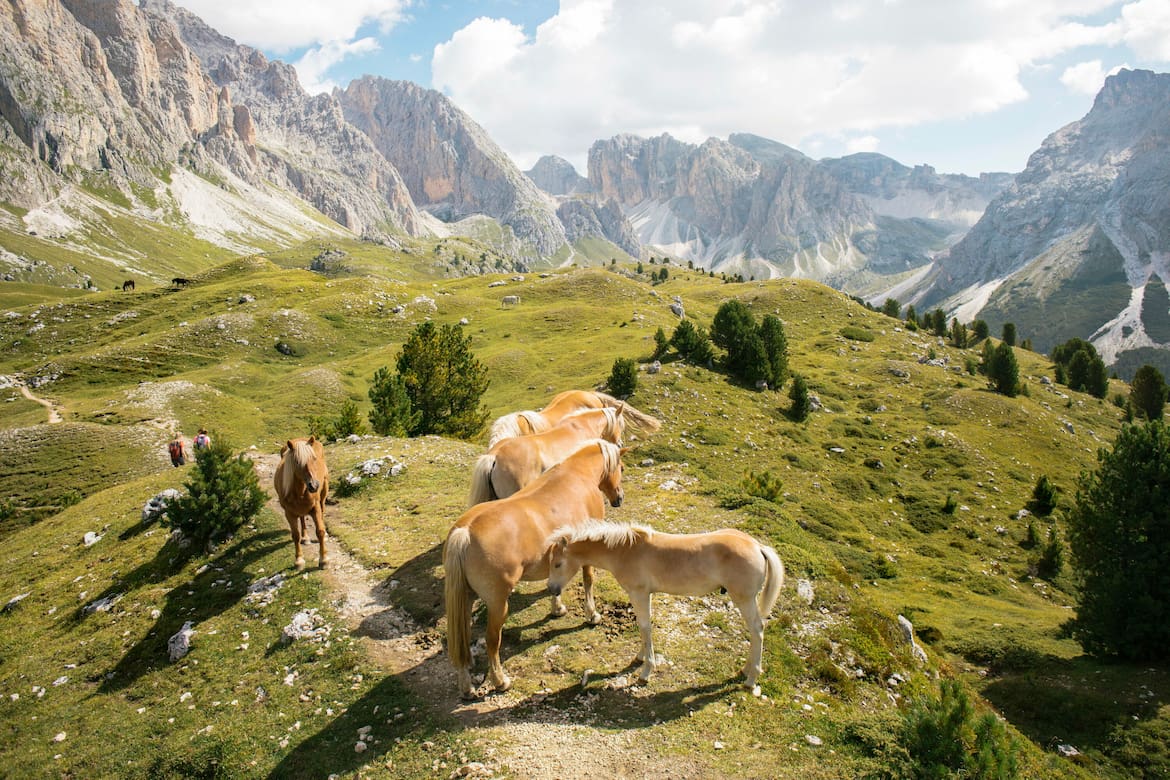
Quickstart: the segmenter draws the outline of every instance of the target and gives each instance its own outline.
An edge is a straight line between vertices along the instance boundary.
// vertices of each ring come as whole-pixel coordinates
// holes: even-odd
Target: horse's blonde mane
[[[298,466],[303,468],[307,468],[315,457],[315,453],[312,447],[307,440],[298,440],[293,443],[292,456]]]
[[[570,544],[578,542],[596,542],[604,544],[608,548],[634,545],[648,539],[655,532],[649,526],[620,523],[594,519],[575,526],[566,526],[558,529],[548,538],[548,544]]]
[[[525,419],[533,430],[537,432],[546,430],[550,427],[547,422],[539,412],[526,410],[507,414],[496,419],[491,426],[489,433],[489,449],[502,439],[517,437],[523,435],[518,423],[521,418]]]
[[[561,422],[583,416],[600,413],[606,419],[602,434],[602,438],[615,438],[620,440],[623,432],[625,420],[617,408],[609,407],[603,407],[599,409],[582,409],[574,411],[562,418]]]
[[[594,440],[600,447],[604,460],[605,473],[609,474],[613,474],[620,469],[621,448],[610,442],[600,439]]]
[[[295,489],[296,480],[300,474],[310,469],[312,463],[316,457],[315,451],[306,439],[291,441],[292,447],[282,447],[282,458],[289,463],[280,472],[281,484],[276,487],[281,494],[287,494]]]

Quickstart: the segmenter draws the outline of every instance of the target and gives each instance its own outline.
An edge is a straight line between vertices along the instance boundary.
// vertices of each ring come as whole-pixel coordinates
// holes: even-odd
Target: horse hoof
[[[328,560],[322,558],[319,562],[319,568],[324,569],[328,567]]]
[[[762,693],[761,687],[758,685],[751,685],[747,686],[751,691],[751,695],[756,698],[761,697]]]
[[[564,616],[567,612],[567,607],[563,605],[553,608],[550,613],[550,617],[557,617]]]
[[[296,570],[299,571],[303,570],[305,566],[305,562],[303,558],[301,558],[296,560],[295,565]]]
[[[588,619],[589,624],[594,626],[599,625],[602,621],[602,614],[594,612]]]
[[[505,692],[511,688],[512,682],[505,674],[499,681],[493,680],[492,684],[496,691],[501,693]]]

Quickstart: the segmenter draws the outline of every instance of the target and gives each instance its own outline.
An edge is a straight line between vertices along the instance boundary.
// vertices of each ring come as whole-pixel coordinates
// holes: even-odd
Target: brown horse
[[[586,440],[599,438],[621,446],[625,423],[621,408],[608,408],[577,411],[565,417],[556,425],[542,432],[503,439],[477,460],[473,472],[468,506],[512,495],[544,472],[570,455]]]
[[[508,598],[518,582],[540,580],[548,576],[547,539],[557,527],[572,526],[604,514],[606,500],[615,507],[623,503],[621,456],[623,451],[614,444],[592,439],[563,461],[508,498],[472,506],[458,520],[448,535],[444,549],[445,589],[448,653],[458,675],[459,692],[467,699],[476,696],[470,673],[471,606],[476,595],[487,605],[486,641],[489,679],[494,688],[502,692],[512,685],[499,659],[502,628],[508,612]],[[587,617],[593,624],[600,621],[592,596],[593,571],[588,567],[583,568]],[[558,595],[553,600],[553,615],[561,615],[566,610]]]
[[[545,431],[558,423],[567,415],[577,411],[609,407],[622,409],[622,414],[633,427],[646,432],[654,432],[660,428],[660,421],[620,400],[600,391],[568,390],[557,395],[539,412],[527,410],[502,416],[493,422],[489,436],[489,449],[502,439]]]
[[[319,566],[323,568],[327,565],[326,532],[324,517],[325,502],[328,492],[328,471],[322,445],[315,437],[291,439],[281,448],[281,460],[276,469],[274,479],[275,490],[280,504],[285,513],[294,546],[296,569],[303,569],[305,562],[301,547],[302,539],[307,538],[306,518],[311,516],[314,522],[319,549]]]
[[[757,694],[756,683],[762,671],[763,624],[775,604],[784,581],[784,567],[774,549],[733,528],[698,534],[674,534],[654,532],[651,528],[599,521],[560,529],[549,538],[548,563],[549,569],[548,590],[557,596],[579,567],[594,566],[610,571],[629,596],[641,634],[642,648],[635,660],[642,663],[640,678],[644,683],[656,667],[651,631],[651,594],[658,591],[678,595],[701,595],[723,588],[741,612],[750,636],[750,656],[743,670],[747,687]]]

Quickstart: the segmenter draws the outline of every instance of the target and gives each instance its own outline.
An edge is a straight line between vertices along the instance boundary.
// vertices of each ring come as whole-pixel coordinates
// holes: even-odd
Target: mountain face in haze
[[[223,38],[187,12],[163,1],[46,0],[34,3],[9,3],[0,8],[0,145],[4,175],[0,177],[0,199],[27,208],[56,210],[47,223],[65,223],[89,209],[92,189],[120,192],[135,215],[158,221],[180,213],[197,232],[218,230],[219,243],[245,250],[254,245],[246,235],[268,240],[329,231],[295,202],[301,199],[353,233],[379,235],[420,230],[418,215],[400,178],[364,135],[345,122],[337,105],[329,99],[311,98],[302,91],[291,68]],[[225,192],[254,207],[227,215]],[[154,193],[147,202],[140,201],[142,192]]]
[[[347,119],[370,137],[380,152],[399,169],[416,204],[448,223],[476,215],[488,215],[510,228],[517,238],[533,246],[541,257],[551,256],[566,244],[565,230],[556,217],[554,204],[523,174],[482,128],[441,93],[407,82],[368,76],[352,81],[345,90],[334,91]]]
[[[1051,134],[1031,157],[1024,172],[990,204],[982,218],[961,241],[939,259],[916,299],[930,305],[938,302],[971,318],[979,315],[994,326],[1009,321],[1042,352],[1074,336],[1092,340],[1108,363],[1116,363],[1123,377],[1151,356],[1170,368],[1170,362],[1156,352],[1170,347],[1170,318],[1165,288],[1170,282],[1170,74],[1124,70],[1108,78],[1087,116]]]
[[[560,157],[553,155],[545,155],[539,159],[532,169],[524,172],[541,190],[555,196],[563,196],[583,194],[593,192],[589,181],[578,173],[571,163]]]
[[[865,288],[875,276],[899,275],[922,266],[966,230],[1009,176],[996,175],[980,178],[939,175],[926,165],[911,169],[881,155],[860,155],[818,162],[783,144],[748,134],[734,134],[726,140],[712,138],[697,147],[665,135],[649,139],[626,134],[595,143],[590,150],[588,179],[593,191],[618,202],[634,225],[640,242],[711,269],[755,276],[801,276],[822,280],[851,291]]]

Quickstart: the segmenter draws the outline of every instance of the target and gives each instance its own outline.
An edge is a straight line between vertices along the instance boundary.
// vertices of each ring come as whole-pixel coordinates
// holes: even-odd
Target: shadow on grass
[[[1117,727],[1127,727],[1156,716],[1159,703],[1170,697],[1170,670],[1143,665],[1110,663],[1084,656],[1068,659],[1040,655],[1026,668],[1017,668],[1002,674],[984,686],[980,692],[1017,728],[1041,747],[1051,748],[1060,743],[1073,744],[1080,750],[1110,751],[1111,735]]]
[[[126,688],[143,675],[169,665],[168,640],[189,620],[196,626],[232,607],[246,595],[248,586],[254,578],[247,570],[257,561],[268,556],[285,542],[286,534],[275,530],[243,537],[209,561],[207,568],[188,582],[172,589],[166,594],[166,603],[151,630],[123,656],[105,676],[99,689],[102,694]],[[191,555],[167,543],[159,551],[154,560],[139,567],[106,590],[100,598],[128,592],[149,582],[165,580],[176,567],[185,564]],[[230,587],[218,587],[214,584],[220,580],[232,582]],[[79,611],[78,619],[83,621],[84,615]]]

